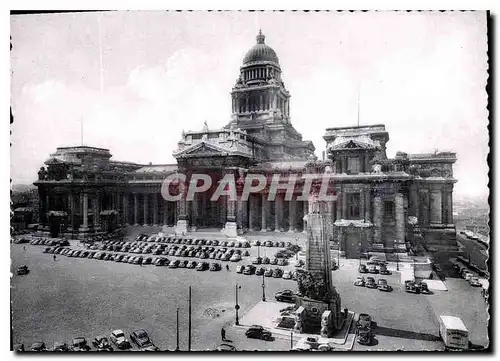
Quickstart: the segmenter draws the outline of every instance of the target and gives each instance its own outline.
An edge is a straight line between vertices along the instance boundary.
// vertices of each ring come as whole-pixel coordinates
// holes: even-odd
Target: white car
[[[285,270],[282,277],[284,279],[292,279],[292,271],[290,270]]]
[[[111,335],[110,336],[110,340],[120,349],[127,349],[131,346],[125,335],[123,331],[119,329],[112,331]]]
[[[236,253],[234,254],[230,257],[230,261],[233,262],[237,262],[241,260],[241,255]]]

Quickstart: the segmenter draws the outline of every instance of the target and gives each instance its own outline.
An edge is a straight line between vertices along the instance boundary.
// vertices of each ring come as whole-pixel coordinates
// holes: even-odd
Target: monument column
[[[88,231],[88,196],[87,192],[83,192],[82,194],[83,204],[82,208],[83,208],[82,212],[83,214],[82,227],[79,229],[82,231]]]
[[[156,226],[158,225],[158,215],[159,211],[158,202],[158,195],[157,193],[153,193],[153,225]]]
[[[291,233],[295,232],[296,222],[295,218],[296,214],[296,201],[295,197],[292,196],[292,200],[289,201],[289,228],[288,232]]]
[[[395,198],[395,210],[396,232],[396,239],[398,242],[403,241],[404,243],[405,239],[405,228],[404,207],[404,203],[403,194],[401,193],[396,193]]]
[[[128,209],[128,194],[124,192],[123,195],[123,208],[122,215],[123,223],[127,225],[129,224]]]
[[[261,218],[261,232],[267,232],[267,206],[268,208],[267,194],[263,193],[262,194],[262,204],[261,211],[262,211]]]
[[[253,225],[254,227],[254,221],[255,213],[254,215],[255,209],[255,202],[254,195],[253,197],[250,193],[248,200],[248,228],[250,232],[254,230]]]
[[[138,193],[133,192],[134,198],[134,225],[137,226],[138,226],[139,215],[138,206],[138,201],[139,203],[138,197]]]
[[[382,243],[382,234],[381,236],[382,228],[382,200],[379,194],[375,193],[375,195],[373,199],[373,208],[374,208],[373,212],[374,234],[374,243]]]
[[[68,205],[70,216],[70,222],[71,228],[73,231],[74,223],[74,201],[73,192],[70,190],[68,194]]]
[[[447,206],[447,224],[453,224],[453,204],[452,189],[450,189],[447,194],[446,200]]]
[[[144,207],[143,212],[143,225],[146,226],[148,225],[148,217],[149,199],[149,195],[147,192],[143,194],[143,203]]]
[[[433,224],[441,224],[442,222],[442,200],[441,187],[434,185],[434,186],[435,187],[431,188],[430,197],[430,223]]]
[[[283,211],[283,197],[278,193],[276,194],[275,203],[275,232],[282,231],[283,231],[282,225]]]

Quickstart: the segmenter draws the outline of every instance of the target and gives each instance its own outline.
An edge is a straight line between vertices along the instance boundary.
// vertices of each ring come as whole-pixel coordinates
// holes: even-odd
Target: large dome
[[[257,42],[246,54],[243,60],[244,65],[249,63],[266,61],[275,63],[279,64],[279,60],[275,52],[272,48],[265,44],[265,37],[260,30],[256,38]]]

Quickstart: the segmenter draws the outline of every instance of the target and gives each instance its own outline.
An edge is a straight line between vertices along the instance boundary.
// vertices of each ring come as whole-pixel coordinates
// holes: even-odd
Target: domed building
[[[157,165],[113,161],[109,150],[83,146],[60,148],[50,156],[38,173],[39,209],[40,232],[83,237],[108,230],[118,225],[144,225],[163,226],[167,232],[188,233],[201,229],[222,230],[229,238],[248,231],[271,232],[303,232],[309,211],[309,194],[318,192],[318,177],[327,177],[326,190],[333,197],[324,203],[328,219],[328,234],[333,249],[349,258],[356,258],[365,253],[405,256],[414,243],[423,237],[428,250],[456,249],[452,196],[454,182],[453,171],[456,155],[451,152],[437,152],[430,154],[409,154],[399,151],[393,159],[386,156],[386,146],[390,136],[383,124],[327,128],[325,134],[326,148],[320,160],[314,155],[315,147],[294,128],[290,112],[290,96],[282,77],[282,71],[277,53],[266,41],[264,34],[259,31],[254,45],[244,54],[237,79],[231,91],[231,110],[228,123],[220,129],[212,129],[206,122],[197,130],[183,131],[174,154],[177,164]],[[193,174],[208,174],[212,182],[209,189],[189,199],[181,195],[177,200],[167,200],[162,195],[164,181],[168,176],[177,179],[168,186],[175,193],[190,185]],[[223,196],[213,201],[211,197],[226,175],[234,176],[236,200]],[[261,175],[268,181],[263,188],[250,193],[248,198],[242,197],[242,188],[250,175]],[[276,176],[297,180],[290,198],[286,188],[271,189],[271,179]],[[179,179],[181,173],[186,179]]]

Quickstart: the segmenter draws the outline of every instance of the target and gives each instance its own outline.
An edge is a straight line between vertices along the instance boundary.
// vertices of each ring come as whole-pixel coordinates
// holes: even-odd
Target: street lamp
[[[358,250],[359,260],[359,268],[361,265],[361,241],[359,241],[358,244],[358,249],[359,251]]]
[[[236,285],[235,290],[236,302],[235,306],[236,316],[235,324],[238,325],[239,325],[239,315],[238,310],[239,312],[240,307],[238,303],[238,289],[241,289],[241,286],[237,284]]]
[[[180,351],[179,344],[179,308],[177,308],[176,311],[176,347],[175,351]]]
[[[263,272],[262,277],[262,301],[266,302],[265,291],[265,276]]]

